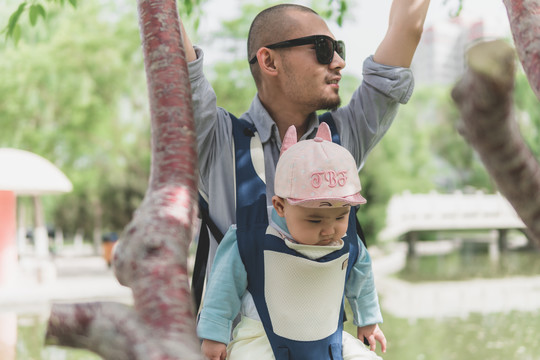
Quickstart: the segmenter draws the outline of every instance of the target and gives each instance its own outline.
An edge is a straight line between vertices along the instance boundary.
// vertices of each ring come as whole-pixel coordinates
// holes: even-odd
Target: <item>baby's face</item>
[[[337,242],[344,236],[347,230],[350,210],[350,206],[336,207],[309,208],[296,205],[291,205],[285,200],[283,203],[282,210],[276,209],[279,215],[285,218],[290,234],[297,243],[309,245],[318,245],[322,246]]]

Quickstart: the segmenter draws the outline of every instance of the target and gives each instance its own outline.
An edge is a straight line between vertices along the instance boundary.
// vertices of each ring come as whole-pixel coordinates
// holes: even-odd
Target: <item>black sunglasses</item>
[[[335,51],[345,61],[345,45],[343,41],[339,40],[335,40],[328,36],[324,35],[313,35],[311,36],[303,37],[284,41],[265,46],[267,48],[272,49],[293,47],[310,44],[314,44],[317,59],[319,63],[326,65],[332,63]],[[257,60],[256,54],[249,62],[251,64],[255,64]]]

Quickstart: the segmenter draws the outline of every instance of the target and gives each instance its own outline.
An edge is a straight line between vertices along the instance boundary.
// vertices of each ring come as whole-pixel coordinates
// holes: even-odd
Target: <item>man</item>
[[[366,156],[388,129],[396,115],[399,103],[406,103],[412,94],[414,82],[409,67],[420,38],[430,0],[394,0],[390,12],[388,31],[375,53],[364,62],[363,80],[348,105],[340,107],[339,83],[345,63],[343,44],[335,41],[332,33],[323,19],[309,8],[297,5],[285,4],[272,7],[263,11],[254,19],[249,33],[247,59],[258,90],[249,110],[240,117],[253,125],[261,141],[264,155],[263,175],[267,189],[267,202],[270,207],[273,194],[275,167],[279,157],[282,138],[290,125],[296,126],[299,139],[314,138],[319,122],[315,111],[323,109],[330,110],[342,145],[352,153],[359,168],[363,164]],[[198,189],[207,203],[210,216],[222,234],[226,232],[230,225],[236,223],[233,142],[231,118],[227,111],[217,107],[215,93],[202,72],[203,54],[201,48],[193,47],[183,27],[182,29],[189,69],[198,145],[200,180]],[[211,241],[209,260],[210,266],[217,246],[216,241]]]

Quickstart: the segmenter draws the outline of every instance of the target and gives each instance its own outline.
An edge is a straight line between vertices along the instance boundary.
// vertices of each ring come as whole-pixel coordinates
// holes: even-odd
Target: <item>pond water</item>
[[[386,360],[475,360],[479,359],[500,360],[540,360],[540,343],[537,338],[540,333],[540,310],[529,312],[510,311],[501,313],[483,314],[474,313],[461,318],[425,319],[410,320],[397,317],[387,313],[383,310],[384,323],[382,327],[388,341],[388,352],[382,357]],[[497,261],[493,262],[482,248],[469,249],[464,248],[456,252],[442,255],[422,256],[408,262],[404,269],[395,276],[413,282],[451,280],[465,280],[475,278],[489,278],[515,276],[540,276],[540,254],[520,251],[510,251],[501,255]],[[52,346],[42,346],[46,327],[47,315],[13,314],[0,313],[0,360],[96,360],[102,358],[88,351]],[[355,333],[352,323],[346,322],[346,330]],[[5,343],[13,345],[2,345],[3,338]]]
[[[422,256],[407,259],[405,267],[397,274],[398,278],[411,282],[434,281],[445,281],[468,280],[478,278],[488,279],[518,276],[540,276],[540,253],[536,252],[517,249],[504,252],[499,255],[498,259],[491,258],[488,254],[488,244],[464,243],[457,251],[436,255]]]

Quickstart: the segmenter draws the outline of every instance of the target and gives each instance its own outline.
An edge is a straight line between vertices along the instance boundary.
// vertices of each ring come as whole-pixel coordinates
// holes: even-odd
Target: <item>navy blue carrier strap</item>
[[[340,137],[334,120],[330,112],[326,112],[318,116],[319,122],[319,123],[323,122],[327,123],[331,131],[332,137],[332,142],[341,145]]]
[[[282,239],[271,235],[263,235],[267,225],[256,223],[243,226],[238,225],[237,232],[238,247],[248,275],[248,289],[252,295],[267,336],[273,350],[276,360],[342,360],[342,342],[343,322],[338,320],[336,331],[322,339],[310,341],[301,341],[284,338],[274,332],[270,315],[264,297],[265,292],[264,259],[264,253],[268,250],[275,252],[279,252],[306,259],[298,253],[286,246]],[[351,270],[358,256],[359,250],[355,232],[351,229],[347,236],[343,238],[344,244],[342,249],[313,261],[322,262],[332,261],[347,253],[349,254],[345,280],[348,279]],[[344,303],[342,298],[338,319],[344,319]],[[352,228],[354,221],[351,215],[348,225]],[[253,234],[260,234],[259,237],[254,238]],[[265,211],[260,208],[256,211]]]
[[[195,305],[195,309],[199,309],[202,299],[202,295],[204,287],[206,274],[210,243],[209,231],[219,244],[224,236],[216,225],[209,216],[208,204],[199,193],[199,215],[201,218],[200,228],[193,272],[192,276],[191,291],[192,297]]]
[[[209,206],[206,200],[199,193],[199,212],[201,219],[201,223],[195,260],[192,278],[191,293],[195,305],[195,309],[199,309],[202,299],[202,295],[205,282],[210,243],[209,231],[217,242],[219,244],[224,236],[212,219],[209,214]],[[231,120],[234,143],[235,159],[236,169],[252,168],[251,164],[247,164],[246,161],[250,161],[249,144],[251,139],[255,134],[256,130],[254,126],[246,121],[241,119],[237,119],[234,115],[229,113]],[[246,200],[251,199],[252,183],[258,176],[253,170],[246,173],[242,169],[240,172],[246,175],[245,180],[236,181],[236,190],[237,194],[242,194],[241,198]],[[264,191],[263,196],[267,195]]]
[[[235,177],[236,201],[236,215],[237,221],[248,221],[245,216],[251,221],[255,220],[259,221],[264,220],[267,222],[267,216],[262,219],[251,219],[253,211],[249,211],[249,207],[257,203],[262,199],[266,209],[266,185],[259,177],[252,164],[251,151],[251,142],[253,137],[255,137],[256,129],[254,125],[243,119],[238,119],[231,115],[232,127],[232,132],[234,141]],[[243,213],[245,209],[247,213]]]
[[[251,152],[251,142],[256,130],[253,125],[244,120],[231,117],[233,124],[233,128],[235,159],[236,189],[236,206],[237,228],[236,232],[240,254],[248,273],[248,288],[253,297],[267,335],[277,360],[342,360],[342,333],[343,323],[339,321],[338,330],[326,338],[315,341],[297,341],[284,338],[274,333],[264,298],[265,289],[264,274],[264,249],[270,249],[296,256],[301,256],[296,252],[288,248],[281,239],[265,234],[268,223],[268,214],[266,198],[266,185],[256,172],[252,163]],[[349,260],[346,276],[348,276],[358,256],[358,244],[355,231],[354,220],[355,216],[349,216],[349,234],[344,239],[345,243],[343,249],[338,253],[316,260],[322,262],[329,261],[341,254],[349,253]],[[340,310],[340,319],[344,316],[343,300]]]

